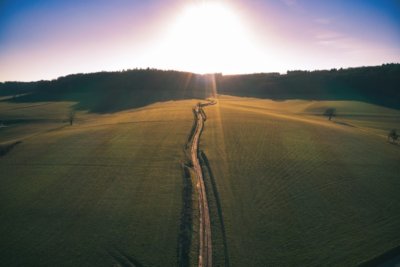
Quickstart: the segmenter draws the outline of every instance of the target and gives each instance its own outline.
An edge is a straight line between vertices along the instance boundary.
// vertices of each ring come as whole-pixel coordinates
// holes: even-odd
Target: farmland
[[[400,128],[400,111],[358,101],[319,101],[297,100],[275,101],[241,97],[219,96],[217,104],[203,108],[207,118],[199,144],[200,156],[210,210],[213,256],[213,265],[248,266],[352,266],[365,262],[398,246],[400,239],[400,199],[399,194],[400,146],[387,143],[386,136],[389,129]],[[3,264],[37,266],[128,266],[176,266],[178,262],[182,206],[186,205],[192,226],[184,226],[192,230],[192,243],[186,263],[195,266],[198,255],[198,231],[199,223],[197,193],[193,191],[191,204],[182,196],[185,184],[181,164],[185,159],[184,146],[193,125],[192,108],[199,100],[182,100],[154,103],[143,107],[111,113],[93,113],[78,109],[72,127],[67,120],[67,114],[74,102],[0,102],[0,119],[7,126],[0,129],[0,145],[4,147],[19,140],[0,161],[0,211],[1,257]],[[326,109],[336,107],[337,115],[330,122],[323,114]]]
[[[400,128],[399,111],[353,101],[277,101],[221,96],[217,105],[205,108],[208,118],[200,145],[206,153],[215,178],[220,198],[227,240],[228,253],[231,266],[354,266],[398,246],[400,239],[400,215],[399,177],[400,147],[387,143],[385,134],[392,128]],[[339,115],[331,121],[321,115],[324,108],[335,106]]]
[[[193,116],[191,112],[192,100],[177,102],[173,101],[153,104],[139,109],[101,115],[79,111],[73,125],[69,126],[65,119],[72,102],[10,103],[4,102],[0,104],[1,121],[7,121],[7,127],[0,128],[0,143],[4,144],[16,140],[22,140],[8,154],[0,158],[0,212],[2,218],[0,224],[0,257],[2,265],[17,266],[106,266],[134,264],[138,266],[175,266],[177,262],[178,236],[182,203],[182,173],[180,162],[184,157],[182,148],[192,125]]]
[[[238,0],[108,1],[0,0],[0,266],[33,267],[288,267],[400,267],[400,0],[326,1],[298,0]]]

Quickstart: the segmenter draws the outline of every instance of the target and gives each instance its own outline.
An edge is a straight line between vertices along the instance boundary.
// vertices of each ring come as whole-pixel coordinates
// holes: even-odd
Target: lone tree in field
[[[388,141],[392,143],[397,143],[395,142],[399,139],[400,135],[398,134],[396,129],[393,129],[389,132],[388,137]]]
[[[336,116],[336,109],[334,108],[329,108],[324,112],[324,116],[327,116],[330,121],[332,118],[332,117]]]
[[[68,115],[68,120],[71,126],[72,124],[73,126],[73,123],[75,119],[75,111],[74,109],[70,109]]]

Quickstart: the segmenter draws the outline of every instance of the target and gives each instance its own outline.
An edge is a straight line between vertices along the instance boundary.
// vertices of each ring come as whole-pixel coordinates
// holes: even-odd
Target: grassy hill
[[[381,66],[311,71],[289,71],[284,76],[277,73],[262,73],[258,74],[217,76],[216,81],[219,93],[238,96],[265,98],[279,100],[295,99],[314,100],[346,100],[361,101],[393,108],[400,109],[400,92],[397,85],[400,84],[400,64],[387,64]]]
[[[6,266],[108,266],[112,265],[175,266],[178,262],[181,215],[185,187],[180,163],[184,160],[184,145],[193,123],[192,107],[197,101],[192,98],[206,98],[217,87],[217,92],[258,98],[220,96],[217,105],[205,108],[207,119],[200,146],[202,163],[208,162],[210,168],[203,167],[208,178],[206,182],[210,203],[215,264],[229,263],[233,266],[354,266],[395,248],[400,243],[400,200],[399,196],[400,146],[387,143],[386,136],[390,129],[400,129],[400,96],[398,90],[399,64],[374,67],[314,72],[291,72],[286,75],[266,74],[231,76],[195,74],[171,71],[146,70],[72,75],[51,81],[0,83],[0,212],[3,218],[0,222],[0,260]],[[322,115],[327,108],[336,108],[337,116],[330,122]],[[76,118],[72,127],[67,123],[68,111],[76,110]],[[197,251],[191,250],[190,257],[195,260]]]
[[[50,81],[42,81],[26,83],[12,82],[0,83],[0,96],[16,96],[3,101],[22,103],[32,102],[65,101],[71,101],[76,102],[75,108],[81,110],[87,110],[91,112],[102,113],[109,113],[134,108],[142,107],[160,101],[176,100],[198,98],[204,98],[209,95],[211,88],[211,83],[210,76],[204,76],[191,73],[172,71],[164,71],[149,69],[145,70],[133,70],[118,72],[104,72],[85,74],[76,74],[63,77]]]
[[[117,72],[104,72],[85,74],[76,74],[63,77],[50,81],[42,81],[25,83],[17,82],[10,82],[0,83],[0,96],[16,96],[6,101],[19,102],[70,101],[78,102],[74,108],[99,113],[107,113],[145,106],[158,101],[164,101],[197,98],[205,98],[211,95],[216,87],[219,94],[221,94],[282,100],[293,99],[316,100],[345,100],[360,101],[400,109],[400,92],[397,88],[400,83],[400,64],[387,64],[382,66],[316,71],[291,71],[283,75],[276,73],[266,73],[243,75],[223,75],[219,74],[201,75],[184,72],[149,69],[132,70]]]
[[[347,101],[276,101],[234,97],[220,97],[218,104],[206,108],[207,120],[201,143],[210,163],[219,194],[227,239],[227,245],[231,266],[354,266],[398,246],[400,239],[400,197],[399,193],[400,181],[398,174],[400,170],[400,146],[387,143],[385,134],[390,128],[400,128],[400,112],[372,105]],[[321,116],[319,110],[334,106],[338,109],[338,115],[332,122]]]
[[[183,181],[180,163],[184,157],[182,149],[192,125],[193,116],[191,110],[194,101],[186,101],[157,103],[144,108],[104,115],[82,112],[77,113],[76,123],[71,127],[62,121],[71,102],[46,102],[39,105],[0,103],[1,115],[18,122],[0,129],[0,145],[16,139],[21,140],[7,155],[0,157],[0,233],[0,257],[2,265],[15,266],[114,266],[118,264],[122,267],[134,262],[137,266],[176,266],[178,261],[177,256]]]

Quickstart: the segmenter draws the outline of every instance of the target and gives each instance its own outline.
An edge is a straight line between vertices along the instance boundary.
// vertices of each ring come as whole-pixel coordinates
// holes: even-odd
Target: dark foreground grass
[[[184,157],[182,148],[192,125],[191,100],[177,103],[171,102],[153,105],[140,110],[109,115],[88,117],[74,126],[41,133],[26,138],[8,154],[0,158],[0,261],[2,266],[107,266],[136,264],[134,266],[176,266],[178,262],[178,242],[183,184],[180,162]]]

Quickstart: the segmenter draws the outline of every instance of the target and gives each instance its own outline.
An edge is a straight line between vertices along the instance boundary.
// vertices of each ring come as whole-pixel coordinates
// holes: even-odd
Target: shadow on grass
[[[388,251],[383,254],[376,257],[372,259],[362,263],[357,266],[362,267],[390,267],[399,266],[400,262],[400,246],[398,246]]]
[[[355,126],[345,122],[337,121],[333,121],[334,123],[345,126],[352,127],[354,128]]]
[[[0,144],[0,157],[2,157],[9,153],[15,146],[23,142],[21,141],[17,141],[15,142],[3,144]]]

